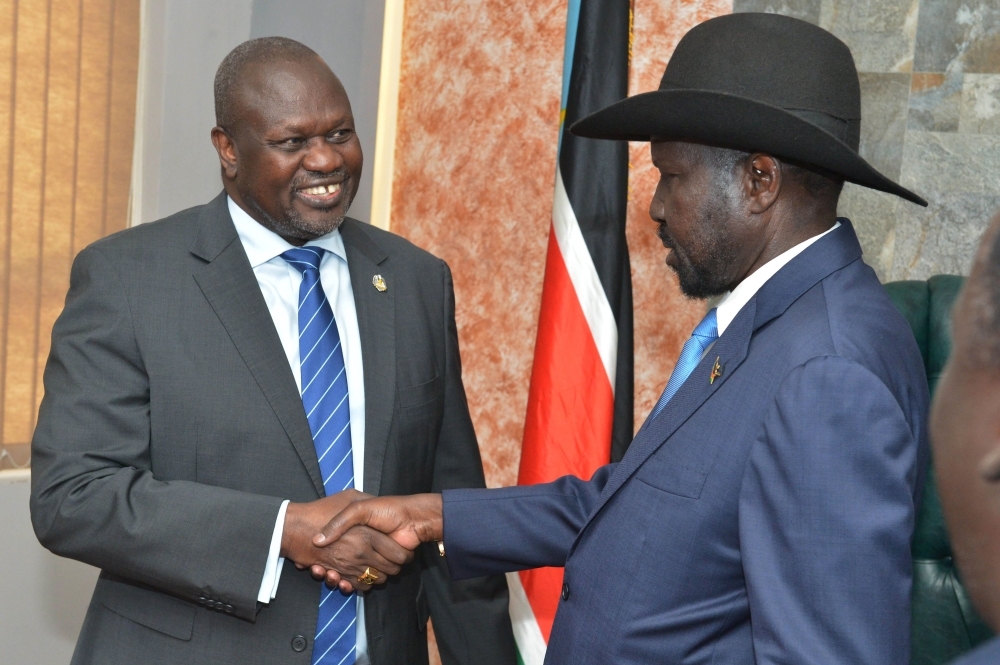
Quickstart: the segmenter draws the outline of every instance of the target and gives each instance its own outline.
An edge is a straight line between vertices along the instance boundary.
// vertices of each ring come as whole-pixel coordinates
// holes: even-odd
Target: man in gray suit
[[[482,467],[462,384],[450,271],[443,262],[402,239],[345,216],[357,187],[363,161],[348,98],[337,78],[314,52],[290,39],[269,38],[245,42],[226,57],[215,79],[217,125],[211,135],[220,157],[225,191],[210,203],[103,239],[84,250],[75,261],[65,309],[55,326],[38,424],[33,441],[32,518],[37,537],[51,551],[102,568],[73,663],[426,663],[426,622],[432,615],[444,663],[514,663],[515,656],[502,576],[453,584],[435,547],[411,555],[377,532],[358,528],[332,548],[315,549],[309,539],[360,490],[373,494],[405,494],[484,485]],[[357,580],[363,598],[328,589],[302,568],[318,561]],[[369,569],[357,555],[371,547],[381,555]]]

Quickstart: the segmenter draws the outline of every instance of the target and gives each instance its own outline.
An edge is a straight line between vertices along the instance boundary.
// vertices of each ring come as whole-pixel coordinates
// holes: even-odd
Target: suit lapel
[[[610,499],[653,453],[668,443],[668,439],[723,385],[745,359],[752,334],[753,310],[752,299],[713,346],[658,416],[644,426],[631,444],[625,456],[615,469],[603,491],[599,500],[589,519],[593,519]],[[717,358],[723,369],[722,375],[710,382],[710,374]]]
[[[669,444],[669,438],[717,391],[742,363],[746,357],[753,334],[767,323],[781,315],[798,298],[826,277],[861,257],[861,249],[851,223],[846,219],[840,218],[841,227],[811,245],[768,280],[741,311],[658,416],[643,427],[632,442],[625,456],[612,474],[588,520],[588,525],[613,496],[650,456],[663,446]],[[724,368],[722,376],[709,383],[709,375],[717,357]],[[586,526],[579,534],[571,552],[575,549]]]
[[[226,196],[222,194],[206,206],[202,215],[201,232],[190,251],[207,263],[194,271],[194,278],[224,327],[282,425],[309,475],[319,496],[325,495],[312,437],[296,384],[263,296],[228,212]]]
[[[348,218],[341,227],[356,307],[362,350],[365,391],[365,424],[364,489],[366,493],[379,495],[383,465],[395,403],[396,364],[395,313],[394,301],[396,286],[386,252],[369,237],[361,222]],[[381,276],[387,288],[384,292],[376,289],[372,282],[375,275]]]

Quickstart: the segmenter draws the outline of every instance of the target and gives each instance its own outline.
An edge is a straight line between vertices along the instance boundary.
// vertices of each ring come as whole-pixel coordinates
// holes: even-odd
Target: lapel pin
[[[709,380],[709,384],[714,384],[714,380],[718,378],[723,374],[724,370],[724,366],[720,364],[720,357],[717,357],[713,366],[710,373]]]
[[[378,275],[374,275],[372,282],[373,286],[380,292],[385,292],[387,289],[386,282],[380,274],[376,274]]]

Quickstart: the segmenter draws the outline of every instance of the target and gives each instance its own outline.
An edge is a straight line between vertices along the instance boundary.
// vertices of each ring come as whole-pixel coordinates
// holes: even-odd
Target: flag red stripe
[[[519,485],[549,482],[567,474],[588,478],[601,466],[608,463],[613,419],[614,399],[610,382],[557,242],[554,230],[550,230],[540,315],[530,387],[518,481]],[[558,603],[562,581],[562,570],[550,568],[521,572],[522,582],[543,636],[548,640]]]

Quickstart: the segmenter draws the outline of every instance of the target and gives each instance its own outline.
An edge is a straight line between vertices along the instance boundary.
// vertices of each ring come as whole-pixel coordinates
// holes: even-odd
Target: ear
[[[223,127],[215,126],[211,132],[211,140],[218,154],[225,179],[235,180],[237,173],[237,157],[235,144]]]
[[[782,174],[780,164],[777,160],[769,155],[760,153],[753,153],[746,161],[744,167],[746,171],[744,175],[745,191],[749,206],[749,211],[755,214],[763,213],[773,205],[777,198],[782,184]]]

